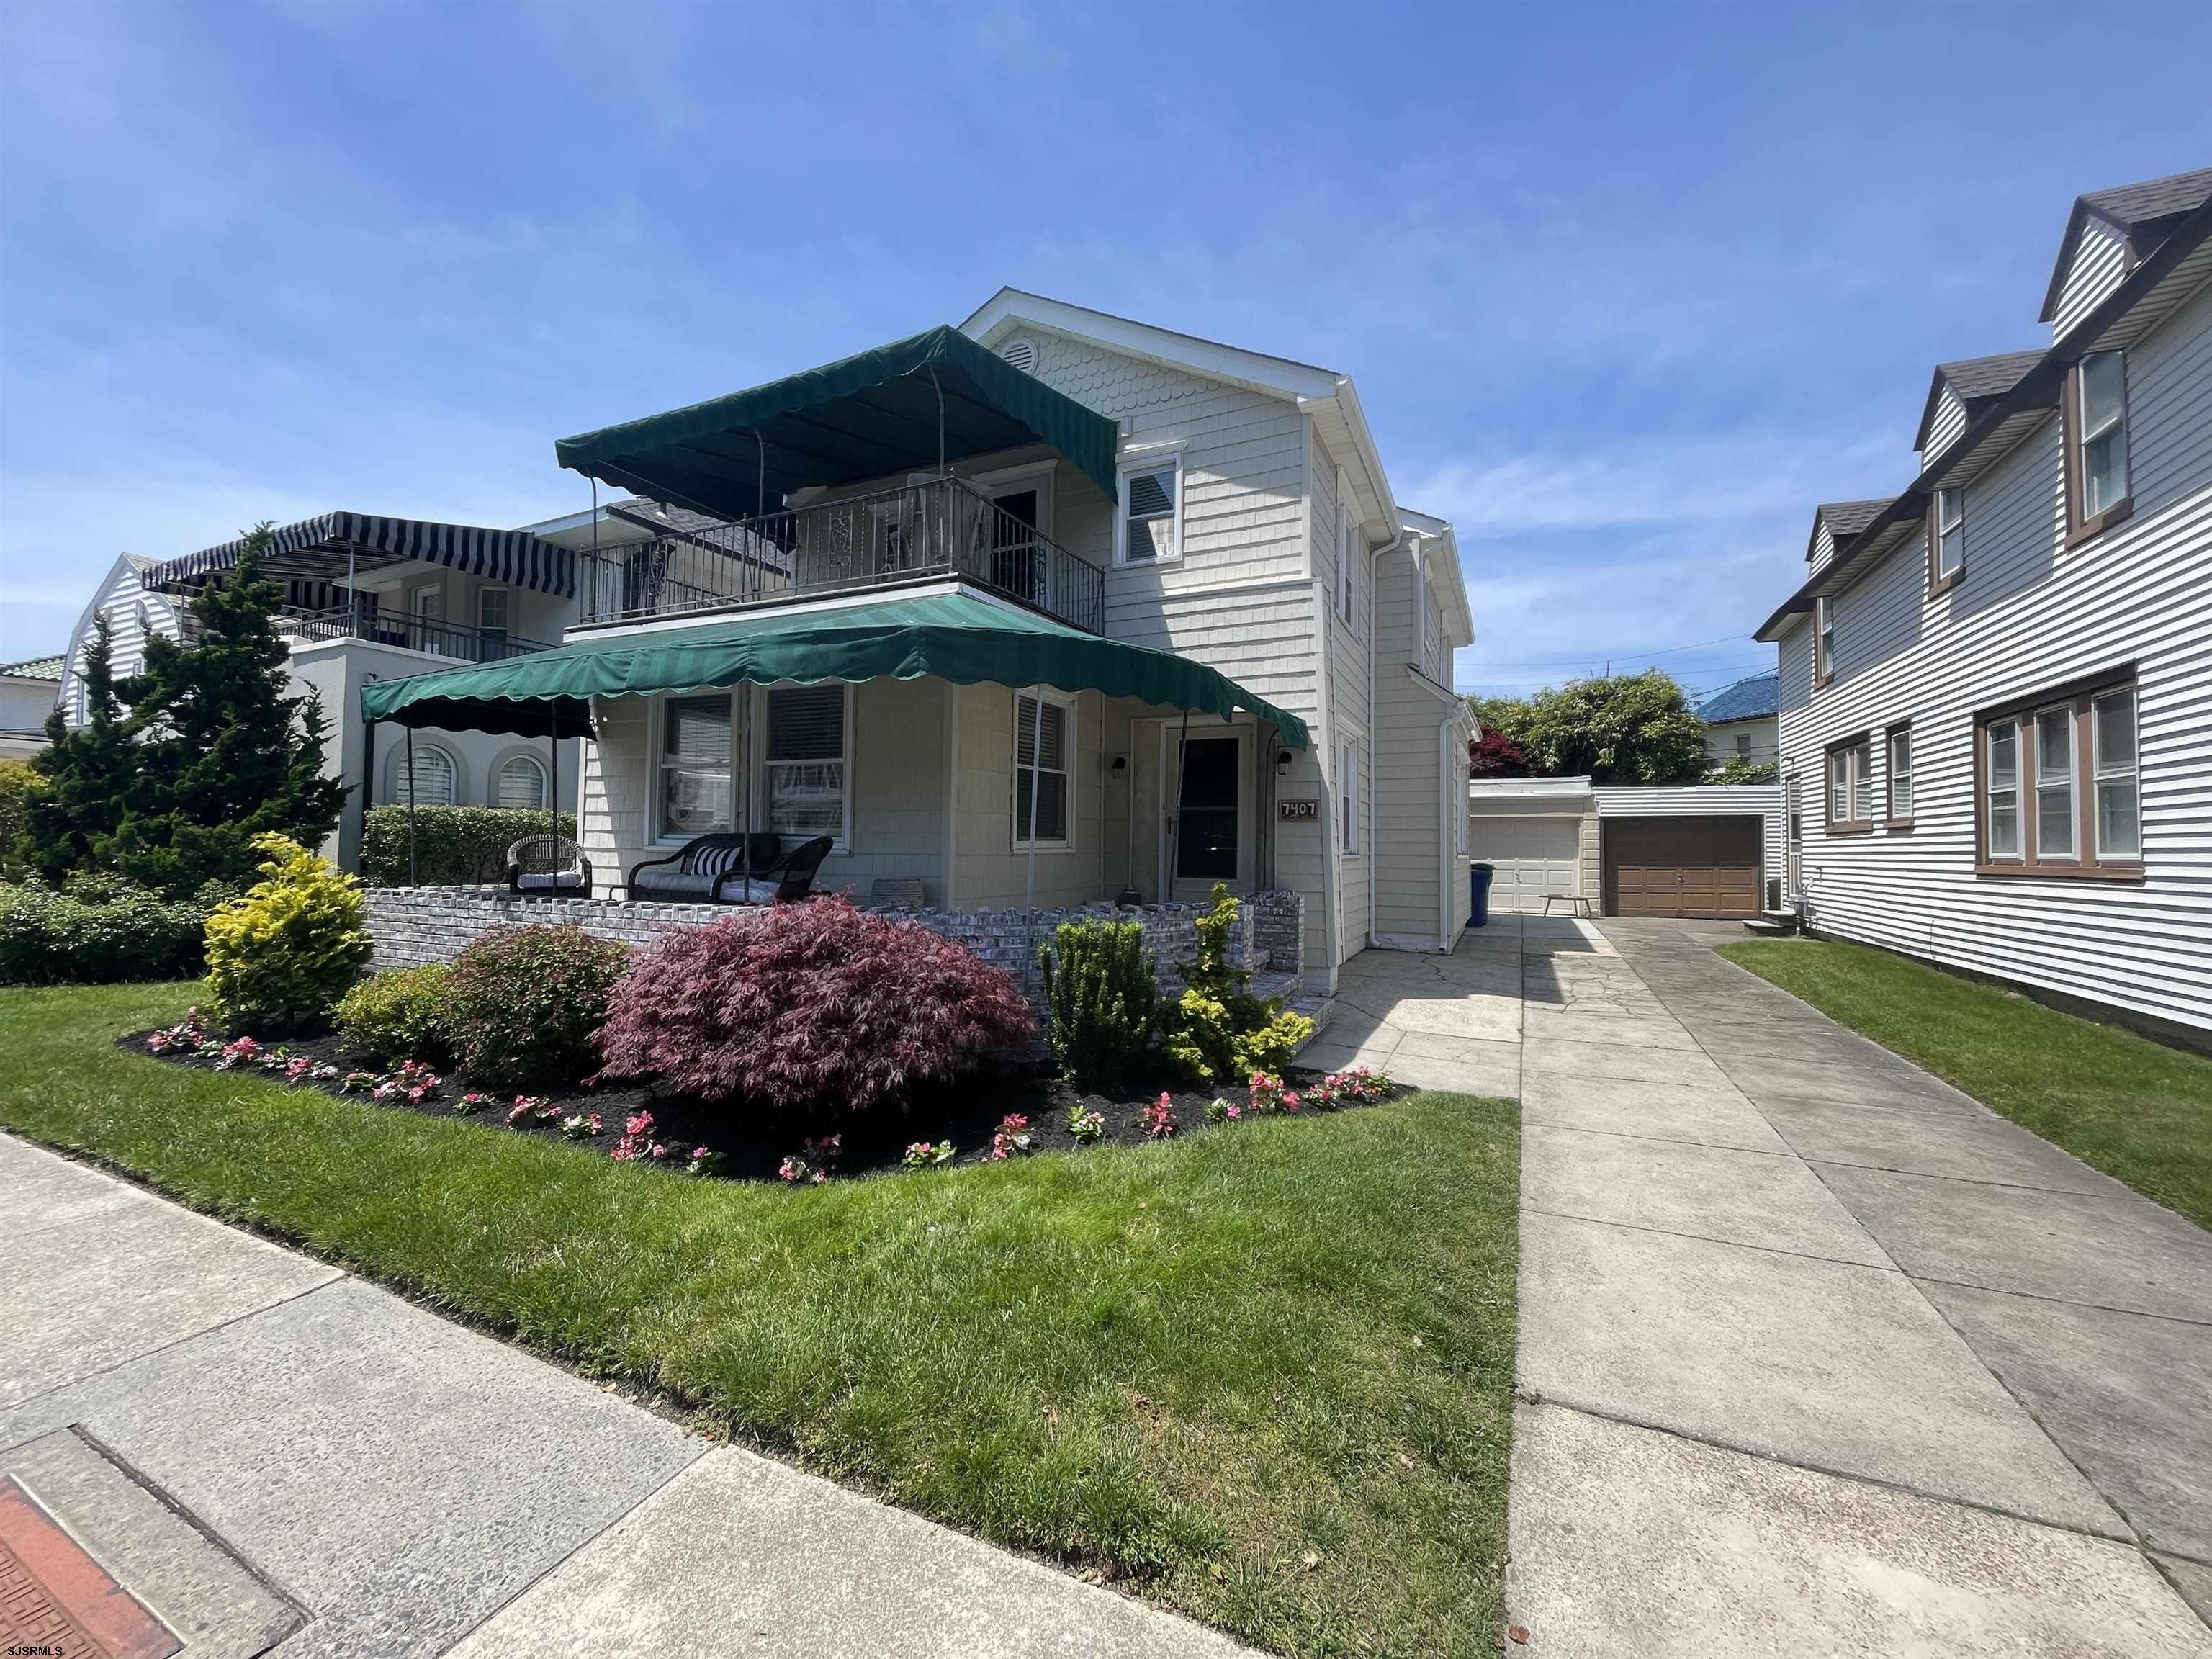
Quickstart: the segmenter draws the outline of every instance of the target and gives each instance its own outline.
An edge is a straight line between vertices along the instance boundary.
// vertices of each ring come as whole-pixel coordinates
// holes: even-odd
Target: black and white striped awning
[[[412,560],[441,565],[491,580],[569,598],[575,591],[574,553],[525,532],[419,521],[337,511],[273,531],[263,574],[281,581],[343,580],[349,554],[356,574]],[[150,566],[142,575],[145,588],[173,592],[191,591],[237,564],[244,538]]]

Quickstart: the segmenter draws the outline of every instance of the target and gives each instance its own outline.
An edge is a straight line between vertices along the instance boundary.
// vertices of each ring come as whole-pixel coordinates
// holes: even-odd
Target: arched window
[[[533,756],[519,754],[510,757],[499,767],[495,780],[495,797],[497,806],[512,809],[543,810],[546,805],[547,777],[544,765]]]
[[[450,805],[455,804],[457,773],[454,762],[446,751],[434,746],[418,743],[413,748],[412,802],[419,805]],[[398,769],[397,805],[406,805],[410,800],[407,759],[403,751]]]

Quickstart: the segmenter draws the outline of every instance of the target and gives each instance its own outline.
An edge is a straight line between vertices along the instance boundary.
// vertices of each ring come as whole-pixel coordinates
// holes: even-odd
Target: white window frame
[[[747,761],[750,786],[740,805],[750,822],[744,827],[750,832],[769,832],[767,816],[769,767],[775,763],[769,759],[770,694],[776,691],[817,689],[817,685],[781,682],[758,687],[756,695],[749,697],[750,739]],[[832,855],[849,854],[855,844],[854,811],[855,687],[848,683],[841,684],[842,697],[840,760],[842,781],[840,833],[832,838]]]
[[[2085,522],[2095,520],[2132,498],[2132,453],[2130,432],[2126,356],[2123,350],[2087,353],[2081,360],[2075,377],[2076,448],[2080,496],[2079,518]],[[2119,392],[2115,410],[2107,421],[2092,430],[2087,400],[2090,362],[2105,358],[2117,359],[2119,371]],[[2089,449],[2108,436],[2116,437],[2118,449],[2118,489],[2108,499],[2093,505],[2090,497]]]
[[[1825,684],[1833,677],[1833,618],[1829,596],[1820,595],[1815,597],[1814,613],[1814,683],[1816,687]]]
[[[2036,863],[2072,864],[2080,862],[2079,726],[2075,705],[2071,701],[2037,708],[2027,724],[2033,735],[2030,752],[2033,757],[2034,813],[2032,820],[2033,854]],[[2045,795],[2063,796],[2065,803],[2066,842],[2063,849],[2053,854],[2045,845],[2043,836],[2043,806]],[[2065,762],[2054,776],[2045,779],[2043,737],[2046,722],[2065,733]]]
[[[1826,827],[1830,833],[1862,833],[1872,829],[1871,733],[1863,733],[1836,744],[1827,750],[1825,763],[1826,800]]]
[[[1338,803],[1339,856],[1360,857],[1364,848],[1362,830],[1364,775],[1360,756],[1361,740],[1354,736],[1340,739],[1338,745]]]
[[[537,805],[532,807],[511,810],[545,811],[550,795],[550,778],[545,763],[533,754],[520,751],[508,754],[496,763],[489,779],[491,805],[504,808],[504,777],[509,769],[520,763],[532,768],[538,780]]]
[[[1908,724],[1892,726],[1886,735],[1885,770],[1887,818],[1892,825],[1907,824],[1913,820],[1913,728]]]
[[[1186,474],[1182,441],[1126,451],[1117,464],[1117,495],[1114,533],[1114,562],[1116,567],[1151,568],[1181,560],[1184,552]],[[1172,528],[1169,551],[1154,556],[1130,558],[1127,549],[1130,483],[1134,477],[1167,471],[1173,471]]]
[[[1358,521],[1351,511],[1347,477],[1340,471],[1337,481],[1336,555],[1338,566],[1337,605],[1340,619],[1357,636],[1358,627],[1361,565],[1364,559],[1364,537],[1358,533]]]
[[[1078,697],[1052,686],[1030,686],[1015,691],[1012,698],[1012,752],[1009,830],[1012,848],[1026,853],[1032,839],[1020,836],[1020,818],[1027,794],[1022,775],[1028,768],[1028,755],[1022,747],[1018,720],[1023,702],[1034,699],[1060,709],[1063,716],[1062,767],[1041,769],[1048,774],[1056,771],[1066,779],[1066,836],[1056,839],[1036,839],[1034,844],[1039,852],[1074,850],[1078,820]]]
[[[2135,686],[2131,684],[2092,695],[2090,775],[2094,796],[2091,805],[2096,855],[2100,860],[2142,860],[2142,806],[2140,746],[2140,706]],[[2122,852],[2105,847],[2104,790],[2124,781],[2134,793],[2134,846]],[[2106,767],[2104,756],[2104,706],[2124,697],[2129,705],[2130,743],[2125,766]]]
[[[665,775],[672,766],[666,751],[668,706],[676,702],[691,701],[695,695],[702,702],[709,700],[711,693],[676,696],[660,695],[651,698],[651,723],[648,737],[652,770],[651,818],[655,845],[683,846],[700,835],[732,832],[738,826],[726,822],[709,829],[673,830],[666,823],[667,794]],[[727,764],[730,783],[730,812],[733,819],[738,811],[738,779],[736,775],[738,746],[737,694],[726,693],[723,697],[730,714],[730,751]]]
[[[461,771],[458,757],[443,745],[417,739],[411,747],[412,765],[408,748],[399,750],[395,773],[398,805],[406,805],[416,786],[411,781],[415,769],[427,754],[441,759],[447,767],[448,780],[447,799],[442,801],[422,799],[418,795],[414,798],[416,805],[429,806],[461,805]]]
[[[1936,490],[1934,532],[1936,539],[1934,562],[1935,580],[1939,584],[1948,582],[1962,571],[1964,557],[1965,489],[1960,487],[1944,487]],[[1955,556],[1946,556],[1955,536]]]

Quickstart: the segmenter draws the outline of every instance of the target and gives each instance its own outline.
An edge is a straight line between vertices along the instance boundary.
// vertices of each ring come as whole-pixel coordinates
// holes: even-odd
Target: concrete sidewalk
[[[630,1651],[693,1656],[1139,1656],[1148,1659],[1225,1659],[1245,1651],[1225,1638],[762,1458],[712,1444],[575,1376],[339,1273],[4,1135],[0,1141],[0,1468],[152,1613],[185,1638],[185,1659],[270,1652],[286,1658]]]
[[[1711,952],[1730,929],[1608,922],[1574,945],[1524,948],[1522,1273],[1508,1609],[1534,1656],[1753,1655],[2212,1656],[2212,1634],[2182,1600],[2212,1613],[2212,1238]]]

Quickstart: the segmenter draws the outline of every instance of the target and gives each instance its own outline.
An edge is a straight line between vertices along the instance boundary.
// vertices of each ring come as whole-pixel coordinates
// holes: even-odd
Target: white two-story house
[[[1883,945],[2198,1042],[2212,1042],[2212,169],[2080,197],[2066,222],[2043,309],[2048,346],[1939,366],[1924,404],[1917,477],[1893,499],[1826,505],[1816,513],[1806,579],[1757,635],[1778,646],[1780,743],[1790,822],[1789,890],[1815,931]]]
[[[1304,972],[1318,990],[1361,948],[1450,949],[1466,921],[1465,708],[1452,689],[1452,653],[1473,635],[1452,526],[1398,503],[1349,377],[1006,289],[965,320],[725,398],[561,441],[562,465],[641,497],[617,508],[634,516],[690,515],[648,544],[579,548],[579,617],[562,647],[516,665],[453,670],[370,698],[376,719],[428,722],[504,701],[523,729],[586,731],[582,842],[601,896],[623,894],[633,871],[703,835],[744,830],[833,843],[815,885],[957,913],[1203,898],[1214,884],[1303,896]]]

